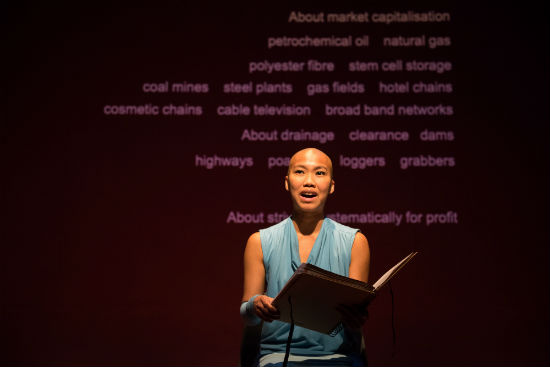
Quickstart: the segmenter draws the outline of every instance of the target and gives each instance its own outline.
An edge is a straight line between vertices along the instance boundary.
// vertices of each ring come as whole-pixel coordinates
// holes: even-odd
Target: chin
[[[299,204],[295,206],[295,210],[300,212],[307,213],[323,213],[324,209],[324,207],[316,205],[315,206],[311,205],[303,204],[301,205]]]

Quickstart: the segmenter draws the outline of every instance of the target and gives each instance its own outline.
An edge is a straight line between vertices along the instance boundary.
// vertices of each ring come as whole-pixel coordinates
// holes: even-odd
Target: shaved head
[[[294,164],[295,165],[297,161],[301,161],[305,159],[314,158],[323,163],[327,168],[330,174],[330,177],[333,178],[333,169],[332,162],[329,156],[320,150],[315,148],[305,148],[295,153],[291,158],[289,162],[289,166],[287,175],[290,171]]]

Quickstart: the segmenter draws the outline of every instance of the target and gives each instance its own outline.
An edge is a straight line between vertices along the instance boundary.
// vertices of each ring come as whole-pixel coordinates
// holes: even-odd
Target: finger
[[[259,307],[255,309],[258,316],[259,317],[264,321],[271,322],[273,319],[269,313],[268,313],[263,309]]]
[[[256,314],[265,321],[269,320],[270,318],[269,314],[260,298],[258,301],[259,302],[255,302],[254,309]]]
[[[269,310],[269,311],[271,314],[278,315],[279,313],[278,309],[272,305],[272,300],[274,299],[267,297],[262,297],[261,301],[265,308],[265,309]]]
[[[256,306],[255,310],[257,310],[257,312],[261,318],[265,321],[267,321],[271,322],[272,320],[279,319],[280,315],[276,308],[272,307],[270,307],[269,303],[264,302],[264,300],[260,300]],[[275,312],[271,311],[275,309]]]
[[[271,313],[269,314],[275,314],[273,315],[279,314],[279,312],[276,308],[271,305],[267,304],[265,304],[264,306],[263,304],[263,309],[267,312]]]
[[[273,298],[267,297],[265,296],[261,298],[261,301],[264,306],[273,312],[277,312],[277,308],[274,307],[272,303],[273,302]]]

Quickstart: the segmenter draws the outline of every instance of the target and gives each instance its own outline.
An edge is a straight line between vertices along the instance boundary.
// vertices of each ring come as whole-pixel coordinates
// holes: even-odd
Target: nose
[[[304,182],[304,186],[307,187],[314,187],[315,185],[312,175],[312,173],[310,173],[306,175]]]

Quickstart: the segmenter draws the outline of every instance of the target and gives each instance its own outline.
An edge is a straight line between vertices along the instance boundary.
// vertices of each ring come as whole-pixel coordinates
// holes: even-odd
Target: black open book
[[[377,291],[385,284],[418,253],[412,252],[383,275],[372,285],[327,271],[311,264],[302,263],[275,298],[272,304],[280,311],[280,321],[291,323],[290,306],[289,297],[292,303],[292,316],[296,325],[330,335],[338,331],[341,326],[341,314],[335,309],[339,305],[366,305],[375,298]]]

